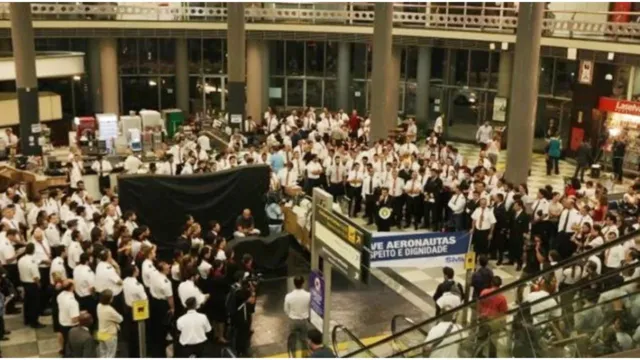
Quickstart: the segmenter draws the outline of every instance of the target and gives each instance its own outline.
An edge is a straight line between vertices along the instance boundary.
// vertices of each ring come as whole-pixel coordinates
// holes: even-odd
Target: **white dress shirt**
[[[480,231],[489,230],[496,222],[496,220],[492,209],[488,208],[484,208],[478,207],[474,211],[471,217],[474,222],[474,226],[476,230],[482,230]]]
[[[18,261],[19,277],[21,282],[26,283],[34,283],[36,278],[39,279],[40,275],[38,267],[38,264],[32,255],[26,255],[22,256]]]
[[[178,294],[182,305],[186,307],[186,300],[191,297],[195,297],[197,303],[197,307],[199,307],[205,302],[206,298],[204,294],[196,287],[192,280],[187,280],[183,282],[178,286]]]
[[[61,245],[61,241],[60,232],[56,225],[52,224],[49,224],[45,230],[45,236],[48,242],[51,247],[55,247]]]
[[[151,284],[151,277],[155,274],[153,273],[158,272],[158,271],[153,264],[153,260],[146,259],[142,262],[141,267],[141,276],[143,284],[145,287],[149,288]]]
[[[69,266],[71,269],[75,269],[76,265],[79,263],[81,254],[84,252],[80,243],[76,241],[70,241],[67,252],[67,262]]]
[[[285,296],[284,305],[284,310],[288,317],[293,320],[304,320],[309,318],[310,304],[311,297],[309,292],[305,290],[301,289],[295,289]]]
[[[96,267],[95,280],[95,290],[100,293],[108,289],[112,291],[113,296],[119,295],[122,291],[122,281],[115,269],[112,265],[104,261],[100,261]]]
[[[15,260],[16,252],[14,246],[3,232],[0,236],[0,265],[14,264],[18,263],[16,258]]]
[[[57,257],[51,262],[50,273],[50,284],[52,285],[55,283],[53,274],[57,273],[60,279],[65,280],[67,279],[67,275],[63,257]]]
[[[168,279],[165,274],[164,274],[157,270],[151,277],[150,293],[153,298],[161,300],[165,300],[172,296],[173,296],[172,285]]]
[[[549,204],[547,200],[543,198],[541,199],[537,199],[532,203],[531,207],[533,216],[536,218],[538,218],[537,212],[542,212],[542,219],[545,219],[548,215]]]
[[[176,324],[177,328],[180,333],[179,341],[181,345],[185,346],[188,345],[194,345],[204,343],[207,339],[207,333],[212,330],[211,326],[206,315],[199,313],[194,310],[190,310],[178,319]]]
[[[279,171],[278,176],[280,183],[282,187],[289,187],[297,185],[297,179],[298,175],[294,169],[293,169],[284,168]]]
[[[465,194],[456,194],[451,197],[451,198],[448,204],[449,208],[452,210],[453,214],[461,214],[464,212],[466,204],[466,199],[464,195]]]
[[[123,289],[125,304],[131,308],[133,301],[144,300],[148,298],[143,286],[143,285],[139,283],[137,279],[133,277],[126,277],[123,282]]]
[[[79,304],[74,295],[72,291],[63,291],[57,296],[56,300],[58,305],[59,313],[59,322],[61,326],[70,327],[77,324],[73,321],[74,318],[78,318],[80,314]]]
[[[95,285],[95,275],[92,269],[88,265],[84,264],[78,264],[73,271],[73,277],[75,284],[75,290],[76,294],[80,297],[84,297],[88,296],[92,294],[92,290]]]
[[[395,180],[392,176],[388,181],[386,185],[388,187],[389,191],[389,195],[393,197],[397,197],[402,195],[405,184],[404,180],[402,178],[396,177]]]
[[[578,224],[580,220],[580,216],[578,211],[574,209],[564,209],[561,214],[559,219],[558,226],[558,233],[563,231],[567,233],[574,233],[573,227]]]

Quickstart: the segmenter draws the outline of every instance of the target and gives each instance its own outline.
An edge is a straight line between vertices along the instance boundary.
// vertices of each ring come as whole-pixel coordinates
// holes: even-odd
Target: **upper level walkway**
[[[31,3],[35,29],[155,29],[226,30],[227,8],[219,3],[190,3]],[[394,5],[394,35],[484,41],[502,43],[514,43],[518,12],[517,3],[497,3],[408,3],[398,3]],[[549,3],[544,15],[542,46],[572,47],[582,49],[640,54],[640,12],[622,11],[610,12],[608,2],[596,3]],[[295,31],[370,35],[373,31],[374,5],[370,3],[246,3],[247,31]],[[9,3],[1,3],[0,8],[0,28],[9,28]]]

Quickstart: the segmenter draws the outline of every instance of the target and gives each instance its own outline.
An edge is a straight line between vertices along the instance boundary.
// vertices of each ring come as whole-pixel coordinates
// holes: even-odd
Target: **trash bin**
[[[601,169],[601,165],[599,164],[593,164],[591,167],[590,176],[591,178],[598,179],[600,176]]]

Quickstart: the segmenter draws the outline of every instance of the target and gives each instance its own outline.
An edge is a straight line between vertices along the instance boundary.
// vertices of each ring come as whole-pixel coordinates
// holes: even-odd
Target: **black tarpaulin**
[[[227,170],[214,173],[178,176],[152,175],[124,175],[119,177],[118,188],[122,211],[131,210],[136,212],[139,224],[150,226],[153,240],[162,248],[172,248],[182,232],[186,216],[190,213],[203,228],[204,237],[210,220],[215,220],[221,223],[224,237],[232,237],[236,219],[245,208],[249,208],[254,216],[256,228],[260,229],[264,236],[268,233],[264,197],[269,187],[269,167],[265,165],[251,165],[231,170]]]

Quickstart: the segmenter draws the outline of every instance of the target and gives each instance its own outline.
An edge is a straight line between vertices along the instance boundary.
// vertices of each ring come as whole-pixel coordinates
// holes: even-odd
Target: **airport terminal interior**
[[[640,4],[633,2],[502,2],[39,2],[0,3],[0,338],[0,358],[103,357],[432,357],[637,357],[640,351],[640,69]]]

